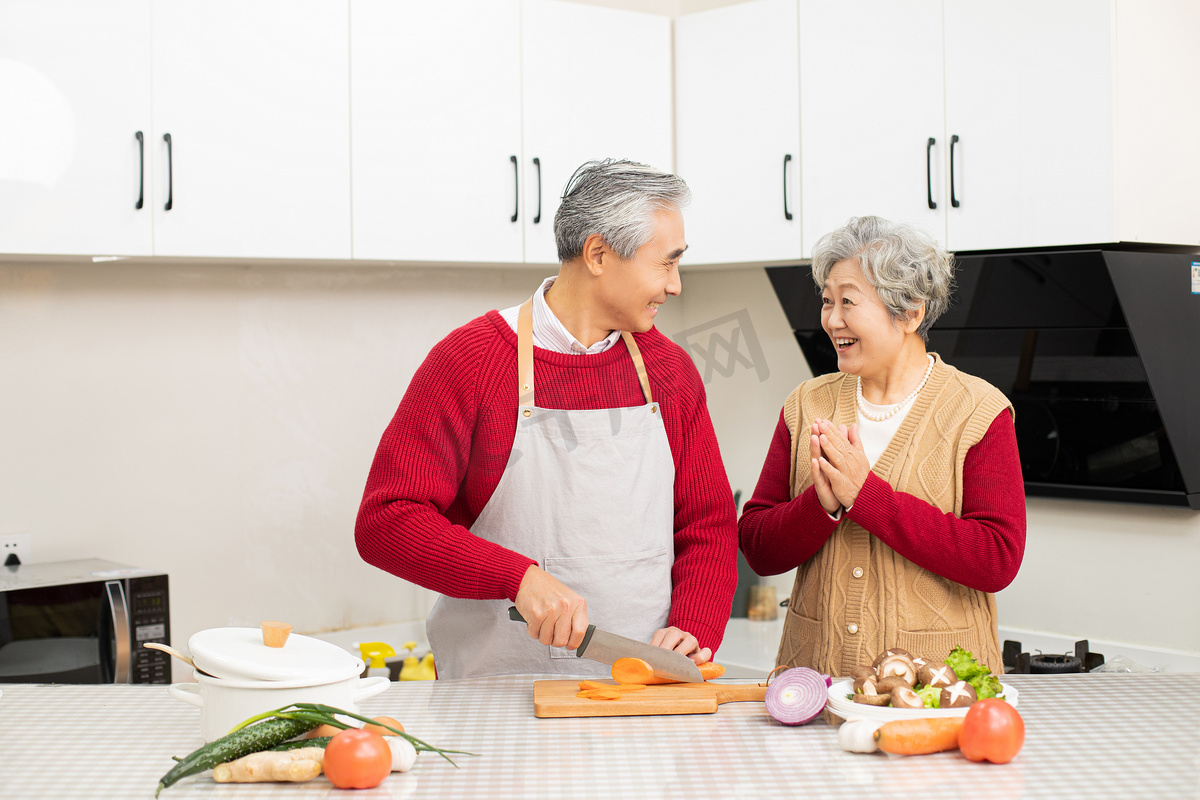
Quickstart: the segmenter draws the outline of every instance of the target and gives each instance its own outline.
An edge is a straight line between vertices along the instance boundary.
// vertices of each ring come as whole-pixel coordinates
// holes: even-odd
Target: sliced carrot
[[[647,686],[643,684],[617,684],[614,688],[620,692],[624,693],[644,690]]]
[[[578,692],[576,696],[580,698],[589,699],[614,700],[618,699],[622,696],[621,692],[611,688],[609,689],[589,689]]]
[[[679,682],[674,680],[656,677],[650,664],[642,659],[626,657],[618,659],[613,663],[611,673],[613,678],[620,684],[660,685]],[[721,665],[714,662],[707,662],[698,666],[704,681],[722,677],[726,669]]]
[[[672,680],[655,677],[651,665],[643,659],[628,657],[617,659],[612,666],[611,674],[618,684],[636,684],[645,685],[671,683],[678,682]]]
[[[896,720],[885,723],[875,732],[874,737],[878,749],[884,752],[899,755],[920,755],[956,749],[958,745],[958,736],[964,720],[960,717],[944,717]]]
[[[580,690],[597,689],[602,689],[609,690],[615,688],[613,684],[607,684],[589,680],[581,680],[578,685]]]

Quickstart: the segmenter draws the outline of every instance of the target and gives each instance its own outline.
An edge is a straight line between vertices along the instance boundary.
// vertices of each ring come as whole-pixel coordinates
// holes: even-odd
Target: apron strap
[[[533,348],[532,343],[532,317],[533,299],[532,297],[519,308],[517,329],[518,345],[517,343],[519,390],[519,406],[534,406]]]
[[[626,345],[632,359],[634,363],[640,385],[647,404],[653,403],[652,395],[644,362],[639,348],[630,332],[626,331],[622,331],[621,335]]]
[[[519,308],[517,324],[517,338],[519,406],[535,406],[532,333],[532,319],[533,299],[532,297]],[[644,361],[639,348],[631,333],[623,330],[621,334],[633,362],[646,403],[654,403]]]

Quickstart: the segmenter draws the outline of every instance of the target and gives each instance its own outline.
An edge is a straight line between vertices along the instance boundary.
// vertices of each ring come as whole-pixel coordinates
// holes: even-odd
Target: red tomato
[[[1015,708],[1003,700],[989,698],[974,702],[966,713],[959,736],[959,749],[965,757],[972,761],[986,761],[1001,764],[1011,761],[1023,746],[1025,731],[1023,720]]]
[[[323,767],[325,775],[337,788],[352,789],[372,788],[380,784],[390,773],[392,760],[391,750],[384,738],[376,733],[351,727],[336,734],[325,748]]]

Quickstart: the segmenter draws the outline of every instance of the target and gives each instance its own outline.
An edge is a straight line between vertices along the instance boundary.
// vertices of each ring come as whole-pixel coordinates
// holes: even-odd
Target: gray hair
[[[851,218],[846,225],[827,234],[817,241],[812,252],[812,274],[818,290],[822,289],[833,266],[846,259],[857,259],[864,274],[894,319],[903,322],[909,313],[925,305],[924,319],[916,331],[926,342],[931,326],[949,307],[954,288],[954,270],[953,255],[941,247],[927,234],[908,224],[891,222],[876,216]]]
[[[581,256],[588,236],[598,234],[623,259],[631,259],[638,249],[653,237],[655,230],[654,214],[661,209],[680,209],[691,200],[691,191],[680,177],[632,161],[607,159],[588,162],[579,167],[567,182],[553,223],[559,260],[565,262]]]

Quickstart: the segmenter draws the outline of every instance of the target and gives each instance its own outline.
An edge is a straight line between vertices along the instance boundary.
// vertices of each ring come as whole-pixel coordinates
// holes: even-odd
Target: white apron
[[[640,351],[629,332],[622,335],[636,368],[646,404],[638,407],[591,410],[541,409],[534,404],[532,325],[532,299],[523,305],[518,316],[518,374],[520,395],[514,443],[502,478],[470,532],[531,558],[587,601],[588,621],[602,629],[645,642],[666,625],[671,600],[673,563],[674,465],[659,406],[653,401]],[[609,674],[610,666],[574,656],[574,651],[543,645],[529,636],[525,625],[509,618],[510,599],[476,600],[440,596],[426,622],[439,678],[449,679],[515,673]]]

